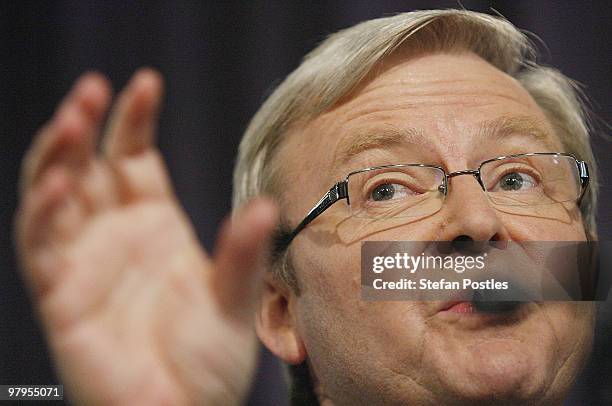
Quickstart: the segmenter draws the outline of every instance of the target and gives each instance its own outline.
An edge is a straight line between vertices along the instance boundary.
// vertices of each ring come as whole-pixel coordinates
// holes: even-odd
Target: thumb
[[[214,264],[211,279],[211,288],[220,308],[230,317],[243,321],[249,321],[253,318],[262,275],[269,263],[272,232],[277,227],[278,215],[277,208],[271,201],[259,198],[248,203],[234,218],[226,220],[225,224],[222,226],[213,258]]]

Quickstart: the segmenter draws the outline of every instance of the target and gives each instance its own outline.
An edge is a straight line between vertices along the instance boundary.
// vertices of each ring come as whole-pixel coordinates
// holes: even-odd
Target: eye
[[[537,183],[535,179],[528,174],[521,172],[515,172],[509,172],[502,176],[495,188],[496,189],[500,189],[503,191],[518,191],[528,189],[535,187]]]
[[[370,194],[371,200],[376,201],[383,201],[395,199],[399,198],[404,197],[409,194],[409,190],[405,186],[395,183],[384,183],[378,185],[374,188]]]

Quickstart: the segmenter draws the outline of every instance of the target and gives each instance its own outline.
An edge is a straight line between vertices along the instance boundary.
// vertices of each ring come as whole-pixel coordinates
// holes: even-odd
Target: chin
[[[489,339],[466,345],[465,351],[449,356],[439,370],[441,385],[451,404],[494,404],[519,405],[554,404],[562,399],[569,388],[554,386],[561,362],[551,358],[555,356],[548,351],[553,346],[547,348],[545,343],[540,343],[541,347],[535,348],[532,343],[526,343],[507,338]],[[448,358],[453,359],[450,364]]]

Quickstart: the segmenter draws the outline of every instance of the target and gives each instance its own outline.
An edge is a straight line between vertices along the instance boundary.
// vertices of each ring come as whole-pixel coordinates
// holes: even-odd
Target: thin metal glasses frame
[[[448,173],[441,167],[437,165],[423,164],[400,164],[376,166],[350,172],[345,179],[334,184],[322,197],[298,225],[290,232],[282,232],[276,237],[275,254],[277,255],[283,252],[295,237],[301,231],[310,223],[332,205],[342,199],[346,199],[349,206],[350,204],[350,197],[348,191],[350,175],[381,169],[409,167],[425,167],[438,169],[444,174],[443,183],[439,187],[439,191],[446,196],[448,192],[448,187],[449,179],[457,176],[466,175],[471,175],[475,177],[484,192],[486,192],[486,188],[481,177],[481,169],[485,164],[496,161],[512,158],[534,156],[563,156],[571,158],[575,161],[578,172],[580,182],[581,190],[577,200],[578,204],[580,204],[588,186],[589,180],[589,174],[588,167],[585,161],[580,160],[571,154],[559,152],[537,152],[533,153],[527,153],[507,155],[493,158],[481,162],[477,169],[469,169]]]

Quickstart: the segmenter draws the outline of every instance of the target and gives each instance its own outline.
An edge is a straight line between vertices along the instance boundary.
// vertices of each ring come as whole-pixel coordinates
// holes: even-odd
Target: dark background
[[[277,1],[156,2],[84,1],[35,2],[0,2],[0,206],[0,266],[0,384],[50,384],[55,380],[45,346],[15,267],[11,239],[11,224],[16,202],[16,183],[20,160],[37,128],[52,115],[55,106],[81,72],[93,69],[106,73],[117,89],[124,85],[133,71],[142,66],[152,66],[162,71],[167,83],[166,98],[160,126],[159,145],[166,158],[180,199],[193,221],[206,248],[212,247],[218,223],[230,209],[231,175],[238,143],[251,116],[271,90],[299,64],[300,58],[328,34],[361,21],[412,9],[461,7],[458,1],[351,1],[299,2]],[[542,60],[584,84],[595,112],[603,122],[611,123],[611,35],[612,7],[608,1],[464,1],[460,2],[466,9],[490,12],[492,7],[519,27],[537,34],[548,47],[541,46]],[[567,404],[609,404],[612,400],[611,300],[602,306],[593,357]],[[605,140],[612,131],[600,125],[603,134],[594,134],[595,151],[603,174],[599,223],[601,240],[612,240],[611,142]],[[286,404],[285,385],[274,360],[265,352],[250,404]]]

